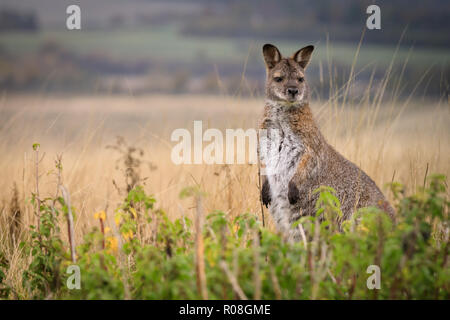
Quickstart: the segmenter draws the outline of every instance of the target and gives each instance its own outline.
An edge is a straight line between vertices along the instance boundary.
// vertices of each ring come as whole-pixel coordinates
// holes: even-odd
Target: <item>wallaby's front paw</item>
[[[270,190],[268,180],[265,180],[262,187],[261,193],[261,197],[263,204],[264,205],[268,208],[271,202]]]
[[[300,196],[299,191],[297,187],[293,181],[292,180],[289,182],[288,189],[288,197],[289,203],[292,205],[299,201]]]

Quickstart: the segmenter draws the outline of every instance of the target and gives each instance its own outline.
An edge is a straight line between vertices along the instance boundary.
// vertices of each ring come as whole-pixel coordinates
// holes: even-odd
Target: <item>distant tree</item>
[[[9,31],[18,30],[33,31],[37,31],[39,28],[38,18],[35,13],[25,13],[10,9],[0,9],[0,31]]]

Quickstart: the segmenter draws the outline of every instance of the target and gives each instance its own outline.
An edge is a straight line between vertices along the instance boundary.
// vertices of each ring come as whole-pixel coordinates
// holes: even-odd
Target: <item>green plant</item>
[[[141,186],[136,186],[129,191],[122,204],[117,205],[112,228],[107,227],[107,213],[103,211],[96,214],[101,226],[92,228],[77,247],[77,264],[81,272],[81,289],[70,290],[63,285],[67,276],[63,270],[72,262],[62,243],[57,221],[60,212],[52,199],[41,199],[39,209],[39,228],[31,226],[31,239],[24,243],[25,252],[31,254],[32,261],[24,277],[24,284],[30,289],[32,298],[94,299],[244,299],[448,299],[450,279],[448,264],[448,207],[446,179],[443,175],[433,175],[428,178],[428,184],[410,196],[405,195],[400,184],[394,183],[390,185],[395,198],[397,213],[394,222],[387,214],[373,207],[359,209],[350,220],[342,222],[341,229],[336,228],[336,220],[341,217],[340,203],[333,189],[325,186],[318,189],[317,214],[300,218],[295,227],[302,227],[306,236],[298,243],[285,242],[279,234],[262,226],[256,215],[249,213],[242,214],[233,218],[221,211],[215,211],[203,218],[202,198],[206,196],[198,187],[183,189],[181,197],[194,197],[196,205],[195,225],[186,217],[171,220],[162,209],[155,209],[155,199]],[[369,266],[378,266],[381,271],[380,289],[368,289]],[[63,212],[68,212],[64,200],[57,198]],[[3,276],[0,255],[0,281]]]
[[[58,293],[65,278],[64,274],[61,269],[62,261],[68,258],[67,253],[64,248],[64,245],[60,237],[60,230],[58,223],[59,210],[50,204],[53,199],[45,199],[40,202],[39,211],[39,227],[34,226],[30,226],[30,241],[20,243],[26,255],[30,254],[32,259],[30,265],[25,271],[23,277],[23,283],[31,292],[33,298],[45,298],[49,295]],[[32,200],[33,205],[37,202],[34,196]],[[63,205],[63,199],[59,198],[59,199]]]
[[[7,269],[9,264],[7,260],[4,256],[3,252],[0,251],[0,298],[6,298],[9,296],[11,289],[5,282],[6,278],[5,272]]]

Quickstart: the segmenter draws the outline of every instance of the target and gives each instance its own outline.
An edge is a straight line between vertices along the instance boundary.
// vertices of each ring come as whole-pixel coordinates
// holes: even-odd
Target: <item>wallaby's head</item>
[[[310,60],[314,47],[310,45],[303,48],[294,53],[290,58],[283,58],[279,51],[274,45],[268,44],[263,46],[263,54],[266,66],[267,75],[266,84],[266,98],[275,102],[288,105],[301,105],[309,101],[309,90],[305,76],[305,70]]]

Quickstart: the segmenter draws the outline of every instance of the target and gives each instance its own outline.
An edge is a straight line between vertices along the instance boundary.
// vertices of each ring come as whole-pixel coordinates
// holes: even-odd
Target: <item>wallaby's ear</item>
[[[315,46],[309,45],[297,51],[292,57],[295,61],[299,63],[300,66],[304,69],[305,69],[309,62],[313,51]]]
[[[280,61],[282,57],[278,49],[273,45],[269,44],[265,44],[263,47],[263,54],[266,65],[268,69],[272,68]]]

